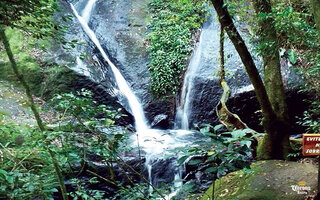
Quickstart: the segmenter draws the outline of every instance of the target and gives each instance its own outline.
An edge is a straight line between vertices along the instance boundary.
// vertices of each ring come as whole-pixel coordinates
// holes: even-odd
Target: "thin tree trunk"
[[[21,83],[25,90],[30,106],[31,109],[36,119],[38,126],[41,131],[43,131],[45,130],[41,119],[38,111],[35,105],[30,89],[25,80],[22,74],[18,71],[18,67],[15,60],[9,44],[9,42],[5,34],[5,31],[3,27],[0,27],[0,34],[1,40],[2,40],[9,59],[13,70],[16,76]]]
[[[273,110],[266,89],[264,85],[250,53],[242,38],[236,28],[233,22],[231,17],[228,12],[223,0],[211,0],[212,3],[218,15],[219,20],[224,29],[227,33],[234,46],[238,53],[245,67],[251,82],[253,84],[256,95],[264,116],[263,121],[263,125],[266,132],[267,133],[263,143],[269,145],[263,145],[262,148],[263,155],[261,157],[264,159],[285,159],[287,151],[286,148],[286,140],[282,133],[281,128],[283,125],[282,121],[277,119],[277,116]],[[278,140],[276,139],[279,134],[283,139]]]
[[[239,116],[229,111],[229,110],[226,104],[229,98],[231,90],[230,89],[226,80],[225,75],[225,71],[224,50],[224,37],[225,33],[222,25],[220,25],[220,43],[219,47],[220,61],[220,72],[219,70],[220,78],[220,84],[223,90],[223,93],[216,107],[216,112],[220,122],[229,130],[232,131],[238,129],[244,129],[248,128],[246,124],[241,120]]]
[[[30,89],[23,76],[19,71],[15,60],[8,40],[6,36],[4,27],[0,25],[0,38],[2,41],[11,64],[11,66],[16,76],[21,83],[25,90],[29,103],[31,109],[36,119],[39,128],[43,133],[45,130],[43,124],[38,111],[35,105]],[[56,160],[54,159],[54,155],[52,151],[48,148],[47,148],[51,157],[54,168],[57,176],[62,194],[64,200],[68,200],[67,191],[64,182],[63,177]]]
[[[288,119],[287,105],[285,101],[285,95],[281,72],[279,53],[279,47],[278,45],[276,31],[274,27],[272,18],[269,17],[259,18],[258,14],[263,13],[267,15],[271,12],[271,6],[269,0],[253,0],[254,7],[257,14],[259,29],[258,33],[261,46],[265,46],[262,49],[262,55],[264,66],[264,83],[270,102],[272,106],[273,110],[279,119],[287,123]]]

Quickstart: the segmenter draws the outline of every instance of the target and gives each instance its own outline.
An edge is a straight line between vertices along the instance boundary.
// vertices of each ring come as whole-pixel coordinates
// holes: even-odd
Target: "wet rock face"
[[[152,165],[151,173],[152,177],[152,184],[156,187],[157,187],[161,184],[167,183],[166,184],[172,183],[172,182],[174,179],[174,173],[173,173],[177,167],[176,168],[176,164],[175,159],[171,158],[173,159],[163,159],[155,160],[151,163]],[[147,174],[145,170],[145,177],[148,177],[148,172]]]
[[[193,76],[193,86],[190,93],[190,105],[188,113],[189,127],[193,128],[195,124],[199,124],[208,123],[217,125],[218,121],[215,109],[221,97],[222,89],[219,83],[219,70],[220,65],[219,60],[219,32],[220,28],[216,18],[215,12],[211,9],[211,15],[204,24],[200,37],[200,41],[192,56],[188,68],[196,67],[192,74],[188,76]],[[224,43],[226,80],[231,90],[231,95],[227,104],[230,111],[239,115],[242,120],[255,130],[262,132],[263,128],[259,125],[262,118],[261,112],[259,112],[260,108],[253,91],[253,87],[251,83],[240,58],[238,54],[230,40],[226,38]],[[283,78],[283,82],[286,89],[287,101],[289,109],[290,121],[292,125],[290,130],[293,134],[303,130],[303,128],[296,125],[297,120],[295,116],[301,116],[307,105],[303,100],[306,96],[305,94],[299,94],[295,88],[302,83],[301,79],[293,70],[289,62],[287,55],[283,55],[280,61],[281,73]],[[254,53],[251,53],[259,71],[262,67],[262,62],[260,58],[255,58]],[[241,33],[249,49],[253,49],[246,33]],[[242,25],[237,24],[239,31],[242,32]],[[262,78],[262,71],[260,73]]]
[[[152,100],[146,105],[145,110],[146,117],[149,119],[149,123],[152,128],[168,129],[173,127],[173,124],[174,104],[172,100],[167,98],[168,99],[154,99]]]
[[[95,32],[102,46],[112,61],[120,71],[140,101],[143,105],[149,125],[158,120],[155,116],[164,115],[168,116],[153,127],[164,129],[172,128],[175,111],[175,102],[172,98],[160,99],[155,98],[149,93],[150,77],[147,66],[150,59],[147,54],[145,36],[147,32],[147,27],[145,19],[147,14],[147,0],[121,0],[117,1],[96,1],[89,24],[90,28]],[[126,114],[131,112],[126,98],[118,92],[112,73],[95,46],[84,32],[75,18],[67,24],[71,31],[65,37],[70,40],[75,39],[81,42],[85,41],[86,45],[79,45],[74,49],[66,51],[56,45],[52,50],[56,63],[77,68],[77,72],[83,75],[75,85],[83,85],[91,90],[99,101],[116,108],[124,108]],[[218,76],[219,66],[219,26],[214,11],[203,25],[201,35],[203,42],[199,45],[200,55],[200,60],[197,64],[197,69],[193,79],[193,87],[191,94],[189,124],[192,129],[194,124],[217,124],[218,120],[215,112],[215,108],[222,94]],[[225,65],[228,83],[231,89],[231,95],[234,100],[230,100],[231,109],[245,117],[251,116],[250,120],[243,119],[251,127],[259,129],[258,123],[260,115],[247,113],[253,113],[259,109],[255,101],[251,92],[244,94],[252,89],[242,63],[231,42],[226,38],[225,45],[225,54],[227,58]],[[288,73],[288,66],[285,58],[281,63],[286,86],[290,86],[290,73]],[[72,2],[80,13],[87,3],[86,0]],[[83,67],[79,69],[76,58],[82,54],[89,54],[82,62]],[[72,13],[69,5],[64,2],[63,7],[67,13]],[[261,66],[261,62],[256,58],[257,67]],[[130,116],[126,122],[134,124]]]
[[[109,94],[113,92],[108,91],[108,87],[107,87],[102,84],[97,83],[88,77],[82,75],[78,75],[78,79],[72,83],[71,87],[75,89],[76,90],[80,90],[83,88],[90,90],[92,92],[94,99],[99,103],[97,104],[102,104],[108,106],[111,110],[115,110],[120,112],[118,113],[123,116],[121,117],[115,121],[117,126],[118,125],[123,126],[128,126],[133,124],[134,122],[133,116],[128,112],[124,109],[122,105],[118,103],[118,100],[116,96],[112,95]]]
[[[217,80],[213,80],[201,78],[198,78],[194,80],[193,96],[193,100],[191,102],[190,107],[191,111],[189,117],[189,123],[192,125],[204,123],[209,124],[216,124],[219,122],[218,121],[215,108],[221,97],[222,91],[220,86]]]
[[[147,0],[120,0],[118,1],[97,1],[93,9],[91,18],[88,24],[90,28],[94,31],[103,48],[106,52],[111,60],[120,71],[144,107],[150,125],[155,116],[161,114],[165,114],[173,118],[172,115],[168,115],[171,106],[166,99],[153,99],[149,91],[150,77],[147,66],[149,59],[146,49],[146,45],[145,36],[147,32],[146,18],[147,12]],[[128,111],[126,112],[131,112],[127,100],[120,94],[115,92],[116,86],[112,73],[95,46],[84,32],[75,17],[72,22],[68,22],[66,26],[70,27],[70,32],[65,37],[70,40],[75,39],[81,42],[85,42],[85,45],[80,45],[70,51],[65,51],[57,46],[53,48],[57,63],[68,66],[78,68],[76,71],[88,77],[91,81],[103,86],[108,93]],[[83,10],[87,2],[86,0],[72,2],[79,13]],[[79,63],[76,63],[76,58],[82,54],[90,55],[82,61],[84,70],[79,70]],[[63,7],[67,13],[72,14],[70,7],[67,3],[63,2]],[[104,92],[98,92],[97,95],[104,95],[109,96]],[[110,97],[98,96],[99,100]],[[170,126],[167,121],[165,126]]]
[[[192,128],[196,124],[208,123],[215,124],[218,122],[217,117],[215,112],[215,108],[221,97],[222,91],[219,81],[219,72],[220,68],[219,57],[219,37],[220,27],[216,17],[215,11],[211,8],[211,14],[207,21],[203,25],[198,44],[191,58],[188,68],[194,67],[193,76],[191,73],[193,87],[192,87],[190,95],[190,107],[188,119],[189,119],[189,126]],[[249,86],[250,82],[248,76],[247,76],[240,58],[237,53],[233,45],[229,39],[225,40],[224,48],[226,59],[225,68],[226,74],[226,78],[231,89],[231,93],[235,94],[242,88]],[[257,65],[260,66],[259,60],[257,58]],[[185,102],[181,102],[182,106]]]
[[[150,60],[147,53],[145,36],[147,32],[146,16],[147,16],[147,0],[122,0],[120,1],[98,1],[96,7],[95,11],[92,16],[91,25],[103,45],[108,51],[110,56],[140,101],[143,105],[149,124],[153,121],[155,116],[161,114],[165,114],[169,116],[168,121],[162,126],[169,127],[169,120],[173,118],[172,113],[170,100],[164,99],[156,99],[149,93],[150,75],[147,66]],[[128,111],[126,100],[120,100],[120,103],[126,107]]]

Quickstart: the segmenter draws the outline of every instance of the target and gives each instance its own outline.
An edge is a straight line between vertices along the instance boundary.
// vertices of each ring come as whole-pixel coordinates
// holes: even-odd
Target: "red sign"
[[[303,143],[302,154],[305,156],[311,156],[320,155],[320,134],[303,134]]]

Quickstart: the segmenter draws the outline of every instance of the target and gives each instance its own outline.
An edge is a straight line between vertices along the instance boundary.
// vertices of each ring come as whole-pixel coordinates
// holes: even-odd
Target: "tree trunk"
[[[265,140],[266,143],[276,143],[279,148],[283,145],[284,153],[285,155],[288,148],[289,142],[288,125],[289,127],[289,118],[287,109],[287,105],[285,99],[285,93],[281,74],[281,70],[279,52],[279,48],[278,44],[276,31],[273,24],[273,19],[269,17],[259,17],[258,15],[262,13],[266,16],[271,13],[271,7],[270,0],[253,0],[254,7],[257,17],[259,26],[258,33],[260,44],[262,46],[261,53],[263,59],[264,73],[264,83],[270,103],[274,112],[277,117],[277,124],[275,128],[270,127],[275,133],[268,136]],[[270,144],[264,144],[267,148]]]
[[[35,105],[30,89],[23,76],[19,71],[15,60],[12,52],[10,46],[9,42],[6,36],[4,27],[0,25],[0,38],[2,41],[11,64],[13,70],[16,76],[21,83],[25,90],[29,103],[31,109],[36,119],[39,128],[43,133],[45,130],[43,124],[38,111]],[[64,182],[62,174],[60,170],[57,162],[54,157],[54,153],[48,148],[47,149],[48,151],[52,160],[53,165],[58,179],[62,195],[64,200],[68,200],[67,191]]]
[[[261,53],[263,58],[264,68],[264,84],[271,104],[274,112],[277,116],[279,120],[283,120],[285,123],[288,121],[288,117],[287,106],[285,100],[285,95],[284,88],[282,80],[280,62],[279,53],[279,49],[276,32],[274,27],[272,18],[269,17],[259,18],[258,14],[261,13],[267,14],[271,13],[271,8],[269,0],[253,0],[254,7],[257,14],[258,21],[259,27],[258,34],[261,47],[262,45]]]
[[[283,134],[282,130],[284,126],[282,120],[278,120],[277,116],[274,111],[270,101],[265,87],[260,76],[250,53],[242,38],[236,28],[231,18],[225,5],[223,0],[211,0],[212,3],[218,15],[220,23],[224,28],[238,53],[245,67],[251,82],[253,84],[256,96],[261,107],[264,116],[263,121],[263,125],[266,132],[267,133],[263,143],[262,148],[263,155],[261,155],[263,159],[285,159],[287,154],[287,135]]]
[[[312,0],[312,6],[314,18],[315,23],[319,33],[319,38],[320,36],[320,0]]]

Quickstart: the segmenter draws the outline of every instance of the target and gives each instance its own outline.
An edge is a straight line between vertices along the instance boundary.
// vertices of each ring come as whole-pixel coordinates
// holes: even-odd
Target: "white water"
[[[88,77],[90,77],[90,73],[84,62],[78,57],[77,56],[76,61],[77,65],[75,67],[71,68],[75,71]]]
[[[97,0],[89,0],[89,1],[85,8],[83,9],[82,14],[83,15],[81,15],[85,22],[88,24],[90,20],[92,10],[93,10],[94,5],[96,1]]]
[[[150,164],[150,160],[148,163],[147,161],[145,162],[149,164],[145,164],[147,165],[148,177],[148,179],[149,183],[152,184],[152,165]],[[153,189],[151,185],[150,185],[149,188],[149,193],[151,194],[153,191]]]
[[[184,130],[189,130],[189,118],[188,120],[191,111],[190,104],[191,101],[194,96],[195,95],[191,95],[193,87],[194,79],[195,79],[198,67],[199,67],[202,50],[201,46],[202,46],[202,32],[200,36],[199,42],[196,48],[195,49],[191,59],[185,76],[181,95],[179,105],[177,108],[176,115],[176,123],[179,124],[179,128],[183,129]]]
[[[100,43],[95,34],[90,28],[87,23],[86,19],[79,15],[77,11],[71,3],[70,5],[71,7],[74,13],[74,14],[89,37],[99,50],[105,60],[111,68],[113,72],[115,78],[120,91],[122,92],[127,99],[129,103],[129,106],[131,110],[135,120],[135,126],[138,132],[144,131],[148,130],[148,128],[142,107],[136,96],[134,94],[128,85],[126,81],[120,72],[113,63],[112,63],[107,55],[103,49]],[[94,5],[95,0],[90,0],[88,4],[84,10],[88,12],[91,12]],[[90,13],[87,14],[85,13],[82,14],[86,17],[88,15],[87,19],[88,21],[90,17]]]

